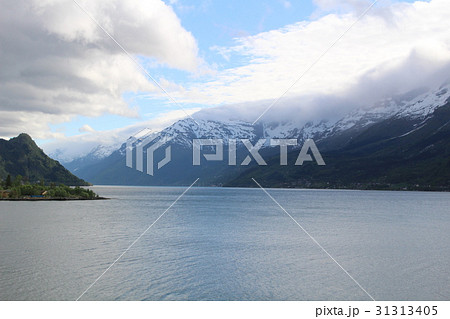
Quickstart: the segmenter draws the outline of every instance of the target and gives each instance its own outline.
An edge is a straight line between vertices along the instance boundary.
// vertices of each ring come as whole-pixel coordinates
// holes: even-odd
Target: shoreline
[[[314,187],[292,187],[286,186],[282,187],[278,186],[268,186],[264,188],[273,189],[291,189],[314,190],[340,190],[363,191],[376,191],[405,192],[442,192],[446,193],[450,192],[450,187],[446,187],[441,189],[437,188],[406,188],[382,188],[370,187],[366,188],[362,187],[359,188],[355,187]],[[90,187],[157,187],[171,187],[182,188],[190,186],[188,185],[109,185],[97,184]],[[249,189],[258,188],[256,185],[252,186],[210,185],[195,186],[197,187],[208,188],[232,188]]]
[[[99,197],[97,198],[91,198],[93,199],[85,198],[0,198],[0,201],[74,201],[81,200],[86,201],[105,200],[109,200],[110,198],[103,197]]]

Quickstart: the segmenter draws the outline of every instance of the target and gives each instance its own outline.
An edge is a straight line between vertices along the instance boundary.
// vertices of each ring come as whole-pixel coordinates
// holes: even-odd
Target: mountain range
[[[132,168],[126,166],[126,143],[114,151],[108,149],[107,145],[99,145],[87,155],[63,164],[74,174],[95,184],[126,185],[188,185],[199,176],[199,185],[255,186],[252,177],[269,187],[312,187],[398,189],[429,189],[448,190],[450,186],[450,83],[433,89],[421,89],[385,99],[373,105],[354,110],[339,118],[314,120],[300,126],[293,121],[273,122],[269,120],[253,125],[247,122],[237,121],[204,120],[187,118],[179,121],[157,133],[144,134],[133,140],[134,147],[145,140],[152,140],[146,146],[143,153],[146,158],[146,148],[156,144],[160,147],[154,152],[154,159],[163,159],[165,149],[170,146],[172,160],[152,175],[146,174],[145,160],[141,171],[136,170],[135,158]],[[203,155],[201,165],[193,167],[193,150],[192,141],[199,138],[222,139],[224,146],[224,161],[206,161]],[[300,166],[293,165],[303,143],[309,139],[314,140],[325,161],[326,166],[319,166],[313,161]],[[250,153],[240,139],[248,140],[253,146],[261,139],[266,139],[259,152],[268,164],[260,167],[253,158],[247,165],[240,165]],[[289,147],[288,165],[280,167],[280,146],[270,146],[269,139],[296,139],[299,146]],[[236,140],[236,165],[228,165],[229,142]],[[202,154],[214,153],[215,147],[207,146],[202,148]]]

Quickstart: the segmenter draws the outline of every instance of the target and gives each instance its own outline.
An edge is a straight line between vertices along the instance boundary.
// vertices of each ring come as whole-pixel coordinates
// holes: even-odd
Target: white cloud
[[[90,132],[91,133],[95,132],[95,129],[94,129],[90,126],[87,124],[83,125],[83,126],[79,128],[79,132],[82,133]]]
[[[154,92],[158,89],[145,77],[141,71],[93,21],[70,0],[3,0],[0,5],[0,109],[4,125],[0,126],[0,136],[11,136],[26,130],[37,138],[46,138],[56,134],[49,131],[48,123],[65,123],[77,115],[96,117],[106,113],[129,117],[137,117],[137,110],[129,107],[122,97],[124,92]],[[100,24],[122,44],[131,54],[153,58],[156,63],[194,73],[204,65],[198,55],[197,43],[192,34],[184,29],[172,8],[160,0],[130,0],[126,1],[114,0],[103,0],[91,1],[79,0],[80,4],[98,20]],[[27,123],[39,119],[34,123]]]
[[[30,133],[34,137],[46,139],[63,137],[63,134],[59,132],[51,132],[48,127],[48,122],[53,123],[66,122],[70,120],[71,116],[62,115],[46,114],[39,112],[16,111],[12,112],[4,111],[0,110],[0,138],[8,138],[13,135],[17,135],[21,133]],[[34,132],[39,132],[38,136],[32,134]]]
[[[367,93],[367,87],[359,82],[368,83],[368,78],[374,87],[383,89],[371,94],[372,99],[376,99],[388,94],[400,93],[427,84],[436,72],[445,67],[450,61],[450,7],[447,0],[433,0],[429,2],[401,3],[393,4],[383,8],[375,8],[357,23],[289,92],[286,97],[274,108],[278,111],[282,103],[294,105],[292,111],[301,110],[300,106],[313,96],[336,96],[341,100],[346,93],[354,97],[358,96],[357,89]],[[262,110],[295,82],[300,76],[355,20],[358,15],[359,8],[354,8],[359,1],[345,1],[318,1],[326,8],[344,4],[352,5],[350,13],[329,14],[310,22],[301,22],[275,30],[237,39],[235,46],[218,50],[233,61],[246,59],[247,63],[220,71],[213,81],[201,84],[193,83],[182,90],[171,93],[182,101],[193,103],[204,103],[210,105],[238,105],[242,112],[255,119]],[[388,74],[396,78],[397,82],[389,81]],[[388,80],[389,86],[378,83],[382,80]],[[371,100],[363,99],[359,101],[370,104]]]

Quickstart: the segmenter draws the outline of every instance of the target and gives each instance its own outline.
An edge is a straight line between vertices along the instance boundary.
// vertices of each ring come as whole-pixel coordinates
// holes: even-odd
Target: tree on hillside
[[[23,177],[21,175],[17,175],[15,179],[14,178],[13,186],[18,187],[16,186],[21,186],[22,184]]]
[[[8,175],[6,179],[5,186],[7,189],[11,187],[12,186],[11,177],[8,173]]]

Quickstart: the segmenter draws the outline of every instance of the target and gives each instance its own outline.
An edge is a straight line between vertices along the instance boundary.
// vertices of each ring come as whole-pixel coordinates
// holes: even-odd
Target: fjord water
[[[325,254],[261,189],[205,188],[193,187],[103,276],[92,287],[81,299],[86,300],[366,300],[370,299],[330,257]],[[449,300],[450,294],[450,193],[271,189],[272,196],[377,300]],[[90,284],[150,225],[159,217],[185,189],[174,187],[116,187],[96,186],[93,191],[113,199],[104,201],[33,202],[0,202],[0,300],[76,300]]]

